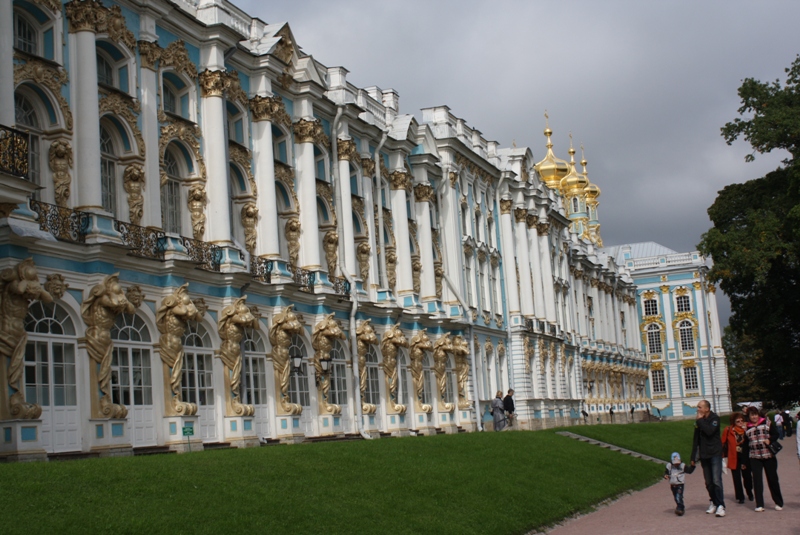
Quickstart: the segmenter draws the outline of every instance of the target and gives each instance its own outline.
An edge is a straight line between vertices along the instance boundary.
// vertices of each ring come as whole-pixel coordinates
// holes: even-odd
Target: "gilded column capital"
[[[455,172],[451,171],[448,176],[449,178],[450,186],[454,188],[455,188],[457,180],[458,180],[458,174]]]
[[[712,283],[708,283],[707,285],[707,289],[708,293],[710,293],[715,294],[716,290],[716,288],[714,284]]]
[[[512,204],[512,200],[508,199],[501,199],[500,202],[500,207],[501,215],[511,214]]]
[[[337,154],[338,160],[343,161],[343,160],[348,161],[353,159],[357,157],[357,153],[355,143],[353,140],[339,138],[337,146]]]
[[[140,62],[142,68],[146,68],[150,70],[157,71],[156,63],[161,57],[163,50],[157,43],[143,40],[139,40],[138,45],[141,61]]]
[[[670,289],[669,285],[662,285],[661,287],[660,285],[660,289],[663,294],[665,294],[669,293],[669,289]]]
[[[537,230],[540,236],[541,235],[546,235],[549,231],[550,225],[549,221],[544,223],[538,223],[537,226]]]
[[[434,197],[434,192],[433,187],[429,184],[417,184],[414,188],[415,198],[416,202],[429,202],[433,201]]]
[[[375,172],[375,167],[374,160],[367,158],[361,158],[361,165],[365,176],[373,177]]]
[[[526,225],[528,229],[529,229],[533,228],[537,226],[537,219],[535,215],[528,213],[526,216]]]
[[[693,288],[696,290],[701,290],[702,286],[702,283],[697,281],[693,283]]]
[[[258,95],[249,100],[250,109],[255,122],[262,121],[271,121],[289,127],[291,126],[291,119],[287,113],[282,98],[276,95],[271,97],[263,97]]]
[[[514,211],[515,221],[518,223],[526,222],[527,216],[528,216],[528,212],[526,208],[515,208]]]
[[[107,9],[100,3],[94,0],[74,0],[65,4],[66,15],[68,20],[70,33],[75,33],[84,31],[97,32],[97,23],[103,17],[102,12]]]
[[[296,143],[319,143],[325,145],[325,143],[321,143],[321,135],[327,139],[325,135],[320,120],[314,120],[300,119],[293,124]]]
[[[596,278],[592,278],[591,277],[590,282],[592,288],[597,288],[600,283],[600,281]]]
[[[201,90],[201,94],[203,98],[214,97],[223,97],[230,86],[230,79],[225,71],[219,70],[212,71],[207,69],[199,74],[199,79]]]
[[[404,171],[395,171],[390,174],[390,186],[392,190],[403,190],[407,189],[407,185],[410,179],[409,175]]]

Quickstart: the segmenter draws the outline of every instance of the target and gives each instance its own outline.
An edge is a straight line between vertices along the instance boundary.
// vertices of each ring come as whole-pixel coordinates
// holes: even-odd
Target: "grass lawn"
[[[663,467],[546,432],[483,433],[214,451],[179,455],[98,459],[65,462],[0,464],[0,498],[4,511],[0,518],[0,533],[230,533],[237,532],[286,533],[494,533],[501,534],[522,533],[590,508],[592,504],[630,489],[643,488],[659,479]],[[602,430],[613,426],[598,426],[579,429]],[[658,429],[671,429],[670,424],[657,424]]]
[[[694,419],[662,422],[642,423],[633,425],[617,424],[586,426],[563,428],[568,431],[668,461],[672,452],[676,451],[680,453],[682,461],[688,464],[690,460],[694,428]],[[724,416],[721,421],[723,430],[727,423],[728,417]]]

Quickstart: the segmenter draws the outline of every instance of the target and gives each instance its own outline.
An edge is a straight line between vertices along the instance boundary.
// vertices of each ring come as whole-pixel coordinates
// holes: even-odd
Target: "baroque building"
[[[515,388],[520,428],[531,429],[580,422],[582,410],[606,421],[611,411],[648,410],[648,361],[639,340],[636,307],[640,296],[630,266],[602,248],[598,210],[600,191],[570,146],[569,161],[556,158],[547,125],[543,159],[527,148],[501,148],[444,106],[422,109],[421,119],[401,113],[396,90],[352,85],[345,68],[324,66],[299,48],[288,24],[267,24],[223,0],[1,1],[0,122],[3,126],[0,195],[0,385],[0,456],[22,458],[78,452],[115,456],[154,448],[195,449],[223,444],[245,447],[269,441],[296,442],[312,437],[358,433],[369,437],[482,429],[494,391]]]
[[[717,306],[715,285],[706,280],[708,270],[706,259],[698,251],[680,253],[653,242],[643,242],[607,248],[608,253],[629,270],[637,287],[637,308],[642,347],[650,364],[648,389],[653,409],[662,416],[694,416],[698,400],[707,399],[711,402],[713,410],[720,414],[732,411],[726,359],[723,348]]]

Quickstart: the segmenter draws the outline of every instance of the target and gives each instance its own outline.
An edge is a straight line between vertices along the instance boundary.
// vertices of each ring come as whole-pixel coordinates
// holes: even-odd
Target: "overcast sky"
[[[268,23],[289,22],[299,47],[328,67],[342,66],[349,70],[348,80],[360,87],[394,88],[400,95],[400,112],[413,114],[421,121],[420,108],[444,105],[491,141],[530,147],[536,161],[544,157],[544,110],[548,110],[556,155],[567,160],[570,131],[577,147],[583,142],[590,180],[601,188],[599,214],[604,245],[653,240],[677,251],[693,251],[710,224],[706,211],[724,185],[759,177],[778,166],[784,155],[758,156],[755,163],[743,162],[750,149],[744,142],[726,146],[719,128],[736,116],[740,103],[736,92],[745,76],[767,81],[784,78],[784,70],[800,52],[799,1],[536,1],[408,0],[396,1],[293,1],[233,0],[240,8]],[[720,298],[721,321],[727,324],[728,304]]]

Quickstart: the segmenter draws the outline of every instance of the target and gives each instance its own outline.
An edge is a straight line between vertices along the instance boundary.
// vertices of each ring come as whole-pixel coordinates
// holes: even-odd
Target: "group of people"
[[[780,436],[781,441],[786,437],[791,437],[794,426],[794,422],[788,409],[783,411],[778,411],[774,416],[774,421]],[[800,420],[800,411],[797,416]]]
[[[501,431],[507,427],[513,427],[515,415],[515,407],[513,398],[514,390],[510,388],[504,399],[502,391],[497,391],[496,396],[491,405],[491,414],[493,418],[494,427],[494,431]]]
[[[721,431],[719,416],[712,411],[707,400],[698,402],[690,466],[682,463],[679,454],[675,452],[666,466],[665,479],[669,479],[676,506],[675,513],[681,517],[685,511],[683,495],[686,474],[693,473],[697,461],[702,468],[706,487],[711,503],[706,512],[723,518],[726,514],[722,480],[722,473],[731,470],[735,497],[738,504],[745,504],[745,493],[749,501],[755,500],[755,512],[765,511],[763,476],[766,475],[767,484],[776,510],[781,511],[784,506],[777,470],[778,464],[776,455],[782,447],[779,441],[785,431],[785,419],[792,421],[788,411],[783,415],[779,427],[777,417],[774,423],[754,406],[748,407],[744,413],[736,412],[730,415],[730,425]],[[800,434],[798,434],[798,458],[800,458]]]

